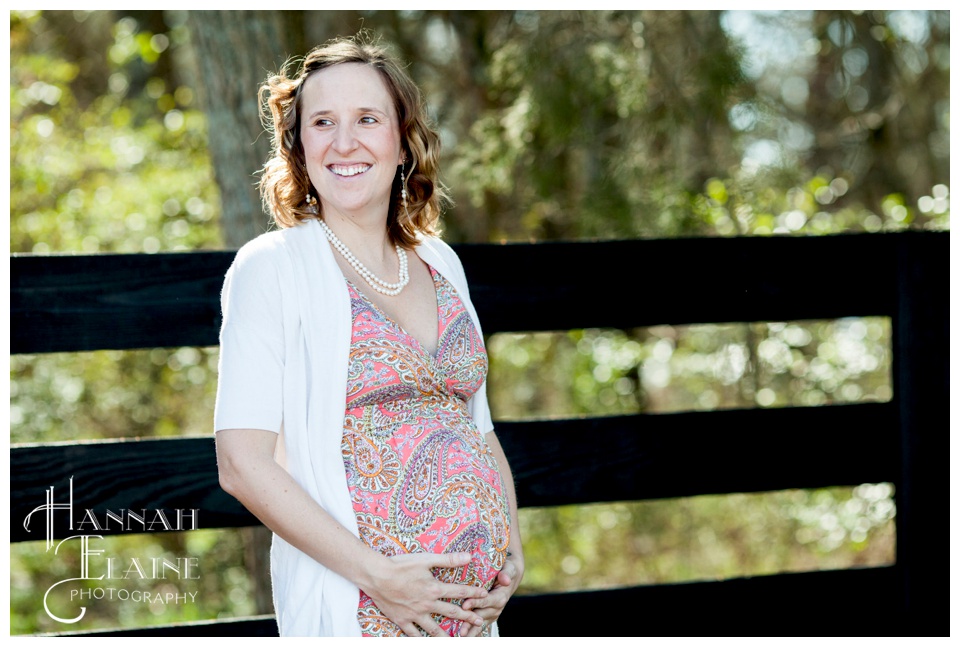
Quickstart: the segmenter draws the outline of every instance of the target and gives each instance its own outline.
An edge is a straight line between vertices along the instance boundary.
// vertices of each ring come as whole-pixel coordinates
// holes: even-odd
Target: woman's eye
[[[360,122],[366,124],[378,123],[377,122],[376,118],[370,116],[366,116],[361,118]]]
[[[331,121],[327,119],[318,119],[315,123],[316,126],[326,126],[332,124],[332,121]]]

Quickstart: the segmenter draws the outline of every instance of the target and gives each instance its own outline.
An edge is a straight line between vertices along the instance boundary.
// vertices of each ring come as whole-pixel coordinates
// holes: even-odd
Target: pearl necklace
[[[399,262],[399,282],[391,283],[384,281],[375,275],[358,260],[346,246],[334,233],[324,221],[320,220],[319,222],[327,238],[337,250],[350,264],[359,275],[375,290],[387,296],[397,296],[409,282],[408,261],[406,253],[400,246],[396,245]]]

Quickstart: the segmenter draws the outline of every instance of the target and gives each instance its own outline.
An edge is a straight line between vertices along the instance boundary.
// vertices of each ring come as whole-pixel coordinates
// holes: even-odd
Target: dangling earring
[[[405,216],[408,220],[409,218],[407,203],[406,177],[405,174],[405,160],[401,162],[401,195],[404,213]]]
[[[317,200],[309,193],[306,194],[305,200],[307,207],[305,210],[311,213],[316,214],[320,213],[317,207]]]

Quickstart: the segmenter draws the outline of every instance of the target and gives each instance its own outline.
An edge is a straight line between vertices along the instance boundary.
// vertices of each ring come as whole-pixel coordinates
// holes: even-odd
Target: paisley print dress
[[[353,320],[342,450],[349,488],[362,541],[384,554],[471,552],[474,559],[466,566],[453,569],[435,569],[435,576],[443,581],[491,587],[504,564],[509,537],[509,510],[496,461],[469,414],[465,403],[481,386],[489,368],[483,341],[453,286],[431,267],[438,303],[438,349],[433,356],[348,281]],[[402,630],[380,612],[370,597],[361,590],[358,618],[364,636],[403,636]],[[434,618],[449,635],[458,635],[462,621],[438,617]]]

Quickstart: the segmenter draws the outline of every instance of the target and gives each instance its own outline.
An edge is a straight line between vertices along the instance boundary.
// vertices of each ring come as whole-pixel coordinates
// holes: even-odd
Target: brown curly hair
[[[325,68],[344,63],[366,64],[379,72],[394,103],[398,115],[401,145],[406,157],[407,210],[399,203],[403,179],[399,167],[393,185],[387,222],[388,234],[392,243],[411,249],[416,246],[419,234],[436,235],[441,206],[449,200],[439,178],[440,137],[429,122],[419,89],[398,61],[382,47],[359,35],[355,37],[334,39],[310,51],[302,61],[298,74],[293,79],[286,75],[292,61],[287,61],[278,73],[269,77],[259,90],[263,127],[272,134],[272,155],[263,167],[259,187],[263,204],[280,228],[289,228],[323,215],[305,202],[308,194],[316,195],[306,171],[305,157],[300,135],[301,119],[301,88],[310,75]]]

